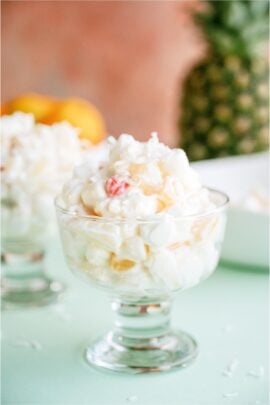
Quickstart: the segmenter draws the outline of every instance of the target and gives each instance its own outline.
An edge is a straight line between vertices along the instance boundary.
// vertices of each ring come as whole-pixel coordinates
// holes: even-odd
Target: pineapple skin
[[[269,127],[269,89],[268,85],[269,77],[268,62],[262,58],[245,58],[234,55],[225,56],[212,53],[202,62],[197,65],[189,74],[184,84],[179,127],[181,138],[181,146],[186,152],[191,161],[242,154],[254,153],[268,149],[269,145],[268,131]]]

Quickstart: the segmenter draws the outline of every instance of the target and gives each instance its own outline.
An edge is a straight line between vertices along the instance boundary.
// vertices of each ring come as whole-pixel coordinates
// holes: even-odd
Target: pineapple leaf
[[[259,17],[268,16],[269,18],[269,1],[267,0],[249,0],[250,4],[250,9],[253,16]]]
[[[208,0],[209,8],[209,10],[213,17],[214,15],[218,21],[219,20],[221,16],[228,13],[230,8],[230,1],[218,0],[217,1],[213,0]]]
[[[249,19],[250,15],[249,16],[249,11],[244,2],[237,0],[234,0],[226,2],[229,6],[226,11],[227,11],[224,15],[224,21],[227,26],[231,28],[234,28],[239,30],[240,27],[244,27]]]
[[[206,27],[213,24],[212,19],[212,17],[207,13],[194,13],[194,18],[195,22],[196,22],[203,27]]]
[[[269,33],[269,27],[267,23],[264,23],[264,24],[260,21],[255,21],[254,23],[243,28],[241,32],[241,37],[246,41],[254,41],[267,38],[267,37]]]
[[[241,33],[241,37],[243,42],[246,46],[247,52],[247,54],[252,55],[257,54],[262,52],[266,42],[266,39],[269,35],[269,27],[266,21],[263,23],[260,21],[254,21],[253,24],[247,26],[242,29]]]
[[[241,54],[246,51],[245,47],[241,40],[240,41],[239,37],[235,37],[232,32],[227,32],[227,31],[223,29],[219,29],[215,27],[211,28],[209,27],[207,31],[208,36],[210,41],[215,49],[218,49],[219,52],[225,54],[232,53]]]
[[[228,53],[230,52],[244,56],[250,57],[252,54],[257,53],[256,44],[258,49],[262,49],[262,44],[267,41],[269,34],[268,30],[269,12],[269,4],[268,0],[206,0],[207,6],[204,11],[195,14],[195,19],[203,29],[206,37],[216,52],[223,53]]]

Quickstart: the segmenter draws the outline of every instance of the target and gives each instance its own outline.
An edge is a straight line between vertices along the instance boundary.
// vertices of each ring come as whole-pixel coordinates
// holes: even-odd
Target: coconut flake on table
[[[54,315],[60,319],[65,321],[69,321],[71,320],[71,316],[68,312],[65,306],[66,305],[60,304],[59,303],[51,307],[50,312]]]
[[[257,369],[250,370],[247,372],[247,376],[253,377],[256,378],[262,378],[264,376],[265,372],[264,367],[262,365],[256,370]]]
[[[12,345],[18,347],[24,347],[31,348],[36,350],[40,350],[42,349],[42,345],[37,340],[33,340],[24,338],[20,338],[20,339],[15,340],[11,342]]]
[[[127,402],[136,402],[138,399],[139,398],[135,395],[131,395],[126,398]]]
[[[238,359],[236,358],[230,362],[224,370],[222,374],[227,377],[232,377],[234,372],[235,372],[238,367],[240,363]]]
[[[226,323],[222,329],[223,330],[225,334],[229,334],[233,329],[234,328],[233,324],[228,322],[229,323]]]
[[[223,394],[224,399],[225,398],[229,398],[238,397],[239,395],[239,393],[235,391],[233,392],[228,392]]]

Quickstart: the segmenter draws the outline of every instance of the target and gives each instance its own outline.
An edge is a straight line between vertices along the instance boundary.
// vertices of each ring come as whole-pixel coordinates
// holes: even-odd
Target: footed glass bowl
[[[196,341],[188,334],[180,330],[174,330],[170,324],[170,313],[172,299],[175,293],[194,286],[209,276],[215,270],[219,257],[221,244],[224,233],[228,200],[227,196],[219,191],[209,190],[211,200],[214,204],[210,211],[196,215],[185,216],[174,218],[164,215],[157,215],[154,221],[132,220],[120,220],[81,215],[64,209],[60,197],[56,199],[57,214],[63,246],[68,264],[72,271],[92,283],[107,290],[110,295],[115,319],[114,328],[105,336],[90,345],[86,350],[86,359],[92,365],[116,371],[136,373],[165,371],[178,367],[184,367],[194,360],[198,353]]]
[[[47,242],[51,234],[54,223],[53,218],[43,218],[32,214],[22,213],[18,209],[15,202],[2,199],[1,236],[1,295],[2,305],[4,309],[14,309],[30,307],[43,306],[55,302],[63,291],[63,287],[60,283],[49,278],[46,274],[44,262]]]

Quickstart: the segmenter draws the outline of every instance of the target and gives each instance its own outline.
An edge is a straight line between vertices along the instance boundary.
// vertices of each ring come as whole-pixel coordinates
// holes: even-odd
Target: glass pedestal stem
[[[176,368],[187,366],[197,355],[197,345],[193,338],[184,332],[180,331],[176,331],[171,328],[170,321],[171,302],[170,297],[146,298],[142,298],[136,301],[128,298],[119,297],[112,300],[112,308],[115,314],[115,327],[102,340],[98,340],[94,345],[87,348],[86,355],[87,360],[93,365],[116,371],[135,373],[141,373],[162,371],[166,371]]]
[[[112,334],[113,339],[118,342],[127,347],[142,346],[147,342],[150,343],[151,340],[156,339],[160,339],[167,334],[168,334],[170,326],[170,318],[171,302],[169,298],[165,298],[161,300],[147,299],[143,299],[134,302],[123,299],[116,299],[112,301],[112,308],[115,314],[115,328]]]
[[[44,264],[45,252],[41,250],[33,252],[27,252],[23,253],[19,252],[2,252],[1,257],[2,276],[1,279],[1,288],[2,304],[4,309],[47,305],[48,304],[54,302],[63,289],[60,283],[49,279],[46,275],[44,269],[45,268]]]

